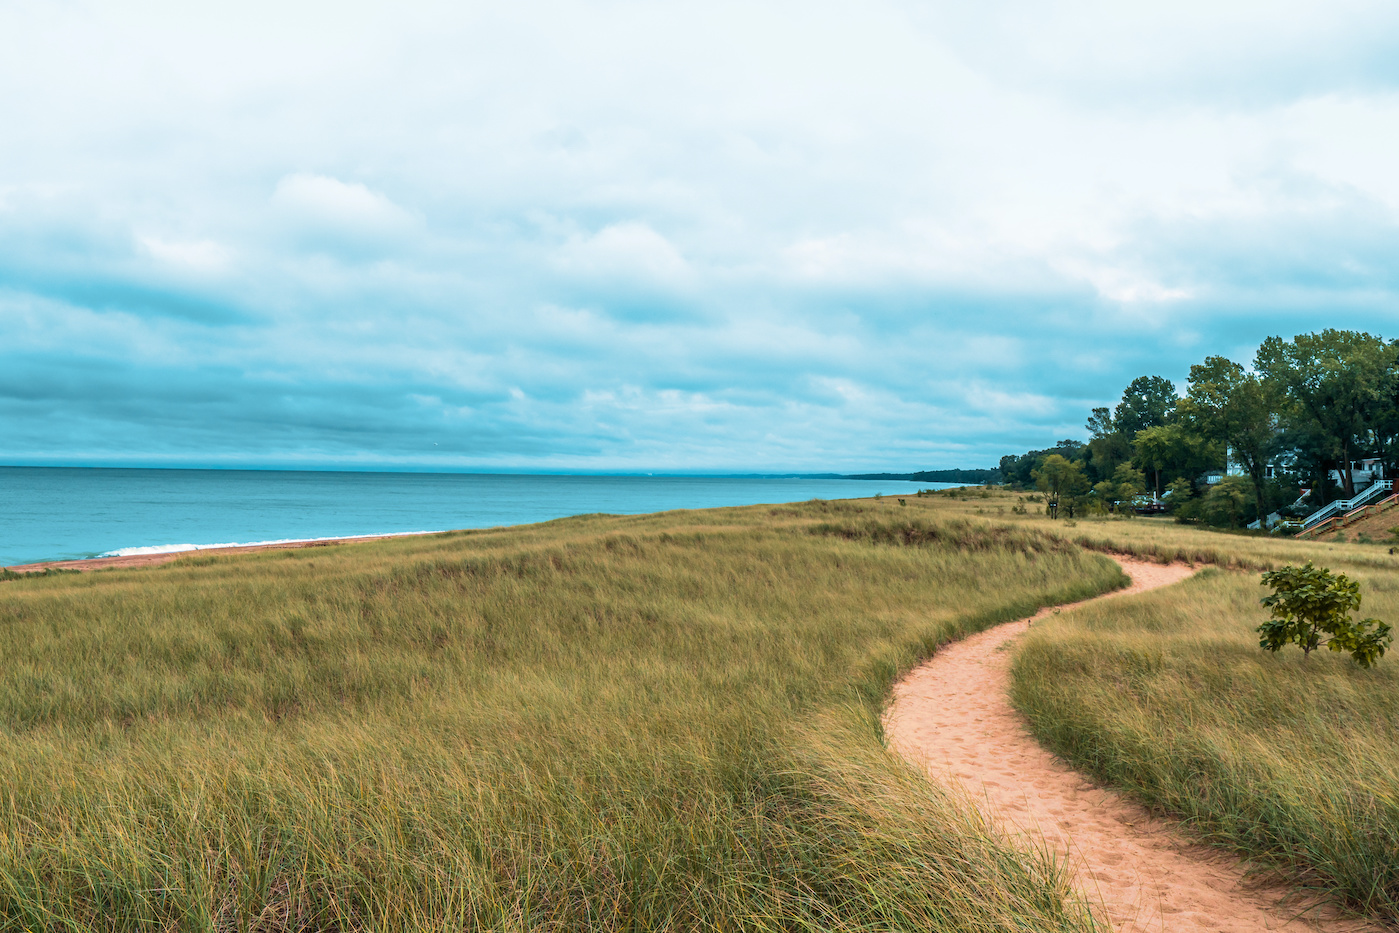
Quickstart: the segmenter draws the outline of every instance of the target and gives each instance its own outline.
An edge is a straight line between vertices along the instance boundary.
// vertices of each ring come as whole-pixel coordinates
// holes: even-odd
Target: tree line
[[[1191,366],[1184,396],[1168,378],[1144,375],[1130,382],[1117,406],[1094,408],[1086,421],[1090,441],[1064,440],[1049,448],[1001,458],[1002,481],[1018,488],[1040,488],[1066,515],[1123,509],[1150,493],[1183,520],[1238,527],[1270,512],[1303,515],[1331,500],[1355,495],[1351,464],[1362,459],[1378,459],[1386,479],[1399,472],[1399,341],[1357,331],[1330,329],[1291,338],[1269,337],[1260,345],[1250,367],[1217,355]]]
[[[883,473],[842,475],[844,479],[905,481],[920,482],[955,483],[974,485],[981,485],[989,483],[1000,483],[1002,479],[999,469],[957,469],[919,471],[910,473]]]

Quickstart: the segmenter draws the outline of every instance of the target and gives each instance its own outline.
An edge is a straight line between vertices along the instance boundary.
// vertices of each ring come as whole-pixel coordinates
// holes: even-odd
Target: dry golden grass
[[[161,568],[0,582],[0,929],[385,930],[537,929],[892,930],[1088,930],[1092,923],[1044,858],[1014,850],[977,816],[882,750],[877,715],[893,678],[948,639],[1049,603],[1084,597],[1119,583],[1116,567],[1033,528],[1001,528],[880,504],[823,503],[631,517],[587,516],[538,526],[233,557],[193,556]]]
[[[1011,696],[1043,743],[1078,767],[1186,819],[1192,831],[1306,887],[1377,917],[1399,919],[1399,654],[1393,653],[1367,672],[1343,656],[1322,652],[1307,661],[1296,648],[1272,655],[1259,648],[1256,627],[1265,618],[1258,570],[1313,560],[1361,582],[1364,615],[1399,621],[1399,561],[1385,546],[1310,542],[1226,534],[1154,520],[1055,522],[1063,536],[1095,549],[1216,564],[1180,586],[1065,612],[1032,630],[1017,650]],[[1015,517],[1022,526],[1048,528],[1047,518]],[[966,511],[971,499],[939,511]]]
[[[991,521],[1042,530],[1096,551],[1126,554],[1162,562],[1181,561],[1261,571],[1309,559],[1319,564],[1399,572],[1399,554],[1389,554],[1392,541],[1355,542],[1356,534],[1348,534],[1345,541],[1306,541],[1251,532],[1228,532],[1201,526],[1179,524],[1169,517],[1088,516],[1070,520],[1052,519],[1043,514],[1043,503],[1033,501],[1034,493],[1016,493],[999,487],[946,490],[930,497],[904,497],[905,506],[899,506],[897,498],[854,500],[889,515],[927,515]],[[1026,509],[1025,515],[1012,511],[1017,505]],[[1399,511],[1394,511],[1392,524],[1399,524]]]

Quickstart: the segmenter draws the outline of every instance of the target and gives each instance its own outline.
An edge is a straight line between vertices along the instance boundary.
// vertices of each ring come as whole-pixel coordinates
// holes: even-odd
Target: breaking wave
[[[343,535],[311,538],[282,539],[247,542],[210,543],[202,544],[171,544],[120,548],[96,555],[101,558],[164,554],[211,549],[218,549],[313,543],[318,542],[418,535],[440,533],[432,531],[412,531],[375,534]]]

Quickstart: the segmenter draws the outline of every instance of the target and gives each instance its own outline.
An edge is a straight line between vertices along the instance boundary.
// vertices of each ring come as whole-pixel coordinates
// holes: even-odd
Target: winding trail
[[[1003,624],[948,646],[897,684],[884,720],[890,746],[904,758],[927,769],[931,776],[960,782],[1006,828],[1050,849],[1069,863],[1075,886],[1092,902],[1097,902],[1118,933],[1193,933],[1252,933],[1256,931],[1382,931],[1389,928],[1364,921],[1338,919],[1334,912],[1320,907],[1301,917],[1283,901],[1291,889],[1244,883],[1241,862],[1225,853],[1190,842],[1162,820],[1118,794],[1096,786],[1039,746],[1007,698],[1009,644],[1036,620],[1068,607],[1043,610],[1031,619]],[[1195,572],[1184,564],[1162,565],[1121,557],[1117,559],[1132,580],[1130,587],[1096,599],[1118,598],[1178,582]]]

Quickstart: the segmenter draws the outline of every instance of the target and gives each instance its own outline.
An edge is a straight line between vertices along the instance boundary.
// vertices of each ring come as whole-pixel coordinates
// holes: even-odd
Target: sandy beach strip
[[[295,539],[223,546],[219,545],[206,546],[202,545],[182,546],[177,550],[165,550],[78,559],[43,561],[2,568],[17,573],[40,572],[50,569],[88,571],[119,568],[139,568],[167,563],[192,554],[223,555],[271,550],[278,550],[362,543],[407,537],[412,537],[448,533],[444,531],[419,531],[327,538]]]

